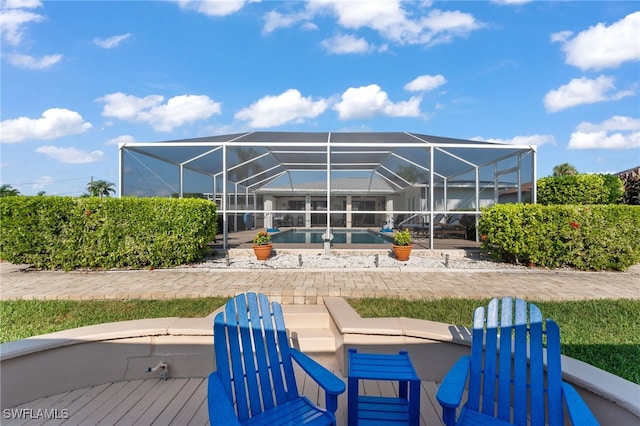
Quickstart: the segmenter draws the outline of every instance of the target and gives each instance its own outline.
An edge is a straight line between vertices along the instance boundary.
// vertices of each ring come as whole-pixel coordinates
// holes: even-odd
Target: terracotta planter
[[[409,245],[405,246],[392,245],[394,253],[395,256],[398,261],[405,261],[409,260],[411,250],[413,245]]]
[[[272,244],[262,245],[255,245],[254,243],[253,248],[254,252],[256,256],[257,260],[267,260],[271,255],[272,248]]]

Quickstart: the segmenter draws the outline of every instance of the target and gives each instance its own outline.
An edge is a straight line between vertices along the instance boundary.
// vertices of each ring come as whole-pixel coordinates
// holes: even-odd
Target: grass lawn
[[[536,302],[545,317],[553,318],[561,327],[562,350],[564,354],[589,363],[640,385],[640,300],[590,300],[566,302]],[[105,301],[0,301],[0,342],[4,342],[65,329],[101,323],[136,319],[166,317],[204,317],[226,302],[227,298],[204,298],[196,299]],[[410,317],[467,326],[471,326],[473,311],[477,306],[486,305],[486,301],[459,299],[421,300],[412,301],[396,299],[350,299],[349,302],[362,317]]]
[[[195,299],[147,300],[107,301],[44,301],[28,300],[6,301],[0,302],[0,343],[52,332],[96,324],[148,318],[177,317],[190,318],[205,317],[226,302],[228,298],[201,298]]]

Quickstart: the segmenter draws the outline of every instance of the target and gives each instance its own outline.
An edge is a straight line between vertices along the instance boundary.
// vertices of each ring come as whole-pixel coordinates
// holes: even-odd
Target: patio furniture
[[[496,298],[490,301],[487,309],[479,307],[475,310],[472,337],[471,355],[460,358],[446,375],[437,393],[437,398],[443,409],[443,421],[447,426],[477,424],[516,425],[563,425],[565,416],[563,404],[567,406],[567,413],[573,425],[598,425],[597,421],[576,390],[570,385],[562,381],[559,326],[552,320],[546,318],[544,330],[541,312],[537,306],[520,299],[504,298],[500,300]],[[468,396],[457,420],[455,416],[468,380]],[[543,347],[546,334],[546,358]]]
[[[434,229],[434,236],[441,238],[446,238],[451,235],[456,236],[462,236],[462,238],[466,238],[467,230],[466,226],[461,223],[462,215],[458,214],[455,214],[448,217],[444,223],[435,222]]]
[[[217,314],[214,321],[214,347],[217,370],[210,374],[208,384],[208,406],[211,425],[266,425],[273,426],[282,424],[335,425],[335,415],[338,395],[345,391],[344,382],[308,356],[290,346],[281,306],[275,302],[270,303],[264,294],[247,293],[235,296],[226,303],[224,311]],[[314,405],[305,397],[299,395],[293,368],[292,358],[324,390],[326,410]]]
[[[289,227],[293,227],[293,217],[289,215],[285,215],[284,220],[284,226]]]
[[[349,352],[348,397],[348,426],[365,425],[403,425],[418,426],[420,414],[420,379],[417,375],[407,351],[402,351],[397,354],[371,354],[357,353],[357,350],[352,348]],[[399,381],[398,397],[376,396],[359,395],[359,380],[380,380]]]

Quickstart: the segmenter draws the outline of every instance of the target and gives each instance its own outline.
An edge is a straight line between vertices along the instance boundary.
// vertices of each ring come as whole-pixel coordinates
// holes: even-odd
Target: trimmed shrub
[[[570,267],[582,270],[625,270],[630,266],[640,262],[640,207],[621,205],[565,205],[551,206],[516,204],[500,204],[484,209],[479,221],[479,232],[481,236],[483,250],[495,260],[545,267]]]
[[[537,181],[537,203],[545,205],[574,204],[604,204],[608,203],[611,189],[607,186],[607,182],[603,175],[593,174],[575,174],[573,175],[567,175],[547,177],[542,178]]]
[[[207,249],[207,244],[214,240],[216,233],[216,205],[208,201],[192,199],[144,198],[81,198],[40,196],[36,197],[5,197],[0,200],[0,213],[2,220],[0,231],[0,256],[5,260],[15,263],[33,264],[37,268],[70,270],[80,268],[147,268],[170,267],[201,259]]]
[[[625,193],[625,188],[624,183],[621,178],[615,175],[609,174],[603,174],[601,175],[604,180],[604,184],[606,191],[606,196],[603,204],[621,204]]]

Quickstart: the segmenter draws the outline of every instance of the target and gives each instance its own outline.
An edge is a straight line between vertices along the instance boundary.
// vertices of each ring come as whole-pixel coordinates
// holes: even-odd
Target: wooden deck
[[[155,378],[102,384],[84,389],[79,389],[30,402],[11,409],[14,417],[21,413],[24,419],[7,419],[7,412],[3,411],[3,425],[174,425],[208,425],[207,394],[207,380],[203,378],[182,378],[170,379],[166,381]],[[442,425],[439,414],[439,406],[435,397],[438,385],[433,382],[423,381],[421,387],[421,425]],[[300,368],[297,372],[299,391],[320,406],[324,406],[324,395],[320,388]],[[398,396],[398,383],[390,382],[364,381],[360,387],[366,395],[379,396]],[[337,417],[337,425],[347,425],[347,392],[340,396]],[[46,420],[47,416],[56,418]]]

